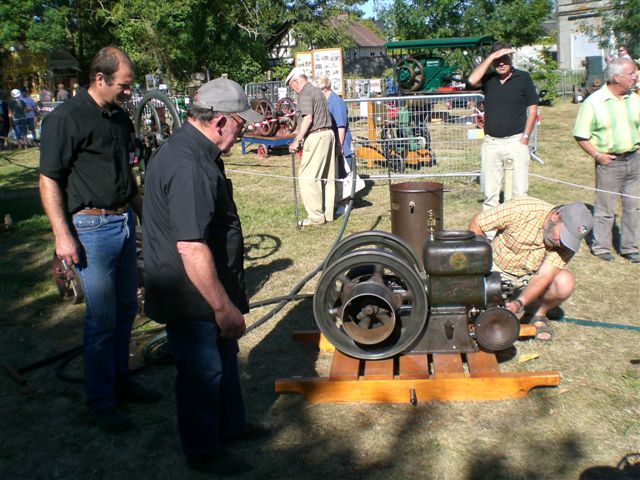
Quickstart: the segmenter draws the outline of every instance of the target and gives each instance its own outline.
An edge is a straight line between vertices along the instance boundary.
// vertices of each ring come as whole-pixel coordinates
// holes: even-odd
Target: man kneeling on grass
[[[529,321],[537,327],[536,339],[548,341],[553,337],[546,313],[569,298],[575,287],[574,276],[566,269],[569,261],[579,249],[581,241],[593,229],[593,216],[583,203],[577,202],[555,207],[541,200],[530,197],[523,197],[508,201],[501,205],[477,214],[470,222],[469,229],[480,236],[494,230],[498,232],[491,243],[493,251],[493,269],[500,272],[503,278],[512,282],[515,288],[505,307],[515,314],[523,312],[525,306],[529,305],[532,313]]]

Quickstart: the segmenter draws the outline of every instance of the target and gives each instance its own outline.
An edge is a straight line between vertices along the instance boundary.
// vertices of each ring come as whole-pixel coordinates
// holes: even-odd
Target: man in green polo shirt
[[[617,197],[621,198],[622,207],[620,249],[621,256],[632,263],[640,263],[640,253],[638,253],[638,222],[640,215],[640,155],[637,150],[640,145],[640,97],[634,92],[637,76],[635,64],[631,60],[624,58],[616,58],[609,63],[605,72],[607,83],[600,89],[588,97],[581,106],[576,120],[574,136],[580,147],[595,160],[596,174],[596,193],[594,205],[594,240],[591,252],[597,257],[605,261],[613,261],[613,256],[610,251],[612,246],[612,230]]]

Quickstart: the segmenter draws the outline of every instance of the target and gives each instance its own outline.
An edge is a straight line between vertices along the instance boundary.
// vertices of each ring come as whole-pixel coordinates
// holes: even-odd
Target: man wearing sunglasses
[[[481,150],[481,163],[484,197],[483,210],[487,210],[498,205],[505,168],[511,162],[513,166],[513,197],[526,196],[528,191],[529,138],[534,128],[537,114],[538,96],[532,80],[528,73],[514,68],[511,57],[514,51],[507,43],[498,42],[493,44],[490,54],[477,66],[469,76],[467,82],[470,87],[478,87],[483,90],[485,97],[485,137]]]
[[[179,432],[189,468],[222,475],[244,472],[250,466],[221,449],[226,444],[260,432],[259,427],[246,422],[237,362],[238,340],[245,332],[244,314],[249,311],[245,288],[243,262],[243,239],[239,216],[221,155],[231,149],[245,125],[263,120],[250,106],[242,87],[231,80],[219,78],[202,85],[187,115],[187,122],[158,149],[149,163],[145,179],[145,218],[143,242],[145,269],[145,309],[149,317],[166,325],[167,336],[176,364],[176,400]]]

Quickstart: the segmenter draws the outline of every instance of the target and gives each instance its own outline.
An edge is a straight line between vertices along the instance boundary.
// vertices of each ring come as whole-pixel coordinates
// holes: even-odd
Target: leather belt
[[[637,149],[632,151],[621,153],[611,153],[611,155],[615,155],[616,157],[620,157],[625,158],[637,153]]]
[[[312,134],[328,130],[332,130],[331,129],[330,127],[321,127],[323,128],[319,128],[310,132],[310,134]]]
[[[126,204],[124,206],[118,207],[115,209],[86,208],[85,208],[74,213],[76,214],[87,215],[112,215],[125,213],[128,209],[130,205]]]

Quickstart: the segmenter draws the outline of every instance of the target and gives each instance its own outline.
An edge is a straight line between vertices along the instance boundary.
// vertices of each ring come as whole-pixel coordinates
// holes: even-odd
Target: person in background
[[[142,219],[142,201],[132,169],[134,162],[135,134],[133,124],[121,105],[130,95],[134,72],[131,60],[121,49],[110,46],[101,49],[94,57],[90,65],[90,85],[47,115],[43,121],[40,156],[40,196],[54,234],[56,255],[68,266],[74,266],[85,296],[84,334],[83,345],[85,380],[84,385],[91,421],[107,432],[120,432],[134,428],[134,424],[119,407],[122,403],[154,403],[161,399],[160,393],[132,380],[128,364],[131,327],[138,310],[137,293],[138,283],[134,211]]]
[[[38,115],[37,110],[36,103],[30,95],[29,95],[26,87],[21,87],[20,91],[21,95],[20,99],[25,105],[26,127],[27,136],[26,137],[28,143],[28,132],[31,132],[32,136],[32,140],[34,144],[38,144],[38,140],[36,130],[36,123]]]
[[[39,96],[39,101],[43,103],[51,102],[52,101],[52,97],[51,93],[46,85],[42,84],[40,89]]]
[[[477,214],[472,218],[468,229],[477,234],[485,236],[490,232],[497,232],[491,243],[493,255],[493,270],[501,273],[503,280],[511,282],[515,288],[505,307],[515,314],[521,313],[528,305],[532,310],[531,323],[537,327],[536,339],[545,341],[552,340],[552,332],[547,313],[570,297],[575,287],[574,277],[567,269],[567,264],[579,249],[582,241],[593,227],[593,217],[584,204],[579,201],[555,207],[541,200],[531,197],[524,197],[506,201],[502,204]]]
[[[575,122],[574,137],[579,145],[595,162],[595,174],[596,190],[594,206],[595,222],[592,249],[593,255],[606,262],[614,261],[611,251],[613,245],[612,230],[615,218],[615,209],[619,196],[622,204],[622,211],[620,229],[620,255],[633,264],[640,263],[640,254],[638,248],[638,234],[640,211],[640,155],[638,151],[640,144],[640,96],[633,91],[637,80],[637,71],[634,62],[625,58],[617,58],[610,61],[605,70],[606,84],[589,96],[581,105]]]
[[[296,66],[287,76],[285,84],[291,87],[299,96],[297,106],[301,119],[296,137],[289,147],[290,152],[295,153],[302,147],[302,158],[299,169],[300,185],[300,194],[309,217],[299,222],[300,227],[320,225],[334,220],[336,197],[335,179],[337,174],[335,136],[332,130],[332,123],[326,99],[320,90],[309,82],[303,69]]]
[[[351,147],[351,143],[352,139],[349,127],[348,112],[345,102],[331,88],[331,80],[325,75],[321,75],[314,82],[315,86],[319,88],[325,96],[332,121],[332,126],[336,140],[336,148],[338,159],[337,163],[338,169],[338,177],[344,181],[337,188],[338,193],[337,198],[342,199],[336,210],[336,217],[344,213],[351,191],[350,175],[353,168],[354,156]],[[360,189],[365,186],[361,185]]]
[[[11,98],[8,103],[9,116],[13,127],[13,131],[17,142],[18,142],[19,148],[26,149],[27,147],[27,133],[26,126],[27,122],[26,117],[26,106],[21,99],[21,94],[19,89],[11,89]]]
[[[64,84],[60,83],[57,85],[58,90],[56,94],[56,102],[61,102],[65,101],[70,98],[69,92],[65,89]]]
[[[10,129],[10,120],[9,113],[8,104],[6,100],[6,94],[4,91],[0,91],[0,151],[4,150],[5,143]]]
[[[188,467],[194,470],[223,475],[238,473],[251,469],[249,463],[222,449],[229,443],[266,433],[264,428],[246,421],[237,361],[238,341],[246,329],[244,315],[249,311],[244,279],[242,230],[230,180],[226,176],[222,154],[228,152],[237,140],[246,124],[264,120],[250,106],[242,87],[229,79],[219,78],[203,84],[187,114],[187,121],[155,153],[146,173],[144,203],[145,218],[143,242],[145,269],[146,312],[149,317],[166,325],[167,338],[174,357],[177,373],[175,390],[179,432]]]
[[[484,128],[485,136],[481,149],[481,165],[484,195],[483,209],[487,210],[498,205],[502,183],[505,173],[505,168],[511,161],[513,168],[513,198],[526,196],[528,192],[528,172],[530,156],[528,143],[536,122],[538,103],[538,94],[529,74],[513,67],[511,55],[515,52],[507,43],[497,42],[492,45],[491,52],[469,75],[467,83],[472,87],[480,87],[484,92],[485,97]]]

